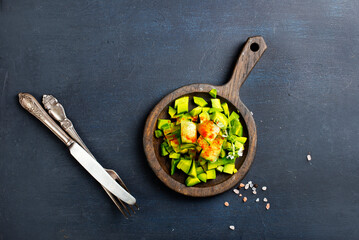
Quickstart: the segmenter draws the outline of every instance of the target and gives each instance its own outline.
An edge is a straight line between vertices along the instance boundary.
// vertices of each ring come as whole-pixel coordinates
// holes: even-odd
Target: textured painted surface
[[[358,239],[359,199],[358,154],[359,84],[358,80],[359,34],[359,1],[209,1],[48,1],[0,0],[0,239],[163,239]],[[251,35],[262,35],[268,45],[268,49],[241,89],[241,98],[254,114],[258,132],[258,147],[255,161],[246,179],[269,186],[265,195],[271,203],[271,209],[266,211],[263,204],[256,204],[251,194],[247,194],[249,200],[244,204],[230,191],[214,198],[199,199],[187,198],[169,190],[158,180],[147,165],[142,147],[142,136],[145,119],[150,111],[161,98],[178,87],[192,83],[224,84],[229,78],[241,45]],[[21,91],[29,92],[39,99],[42,94],[53,94],[62,102],[80,135],[104,167],[116,169],[138,200],[142,210],[128,221],[124,219],[98,184],[70,157],[64,145],[48,130],[19,106],[16,94]],[[305,157],[309,151],[312,155],[312,162],[308,163]],[[236,225],[236,231],[229,231],[228,225]],[[222,205],[225,201],[231,202],[227,209]]]

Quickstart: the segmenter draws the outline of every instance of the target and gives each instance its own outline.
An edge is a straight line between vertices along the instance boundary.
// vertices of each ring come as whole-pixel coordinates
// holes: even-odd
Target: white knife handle
[[[55,121],[50,117],[40,104],[31,94],[27,93],[18,93],[20,105],[29,112],[39,120],[46,126],[64,143],[68,146],[70,146],[74,141],[63,131],[61,127],[57,125]]]

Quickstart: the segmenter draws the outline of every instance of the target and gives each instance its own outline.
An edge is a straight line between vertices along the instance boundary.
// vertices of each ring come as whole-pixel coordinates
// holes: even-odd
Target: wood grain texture
[[[205,84],[195,84],[182,87],[169,94],[156,105],[148,117],[145,126],[143,140],[144,148],[148,162],[150,166],[160,180],[167,186],[175,191],[188,196],[197,197],[206,197],[216,195],[224,192],[234,187],[241,180],[245,177],[254,159],[257,142],[257,134],[254,120],[250,112],[247,108],[241,101],[239,97],[239,90],[251,71],[267,48],[264,39],[258,36],[256,37],[250,37],[246,42],[239,56],[232,76],[229,82],[223,86],[216,86]],[[166,157],[161,156],[159,149],[161,141],[153,136],[157,126],[157,120],[160,118],[169,118],[168,113],[168,106],[173,106],[173,102],[180,97],[185,96],[189,96],[192,102],[193,96],[199,96],[208,100],[208,92],[213,88],[217,89],[217,95],[221,98],[221,102],[228,102],[231,111],[239,110],[245,134],[244,136],[248,138],[243,156],[240,158],[236,159],[236,167],[239,171],[234,175],[222,174],[218,174],[217,178],[206,183],[201,183],[193,187],[188,187],[184,185],[185,175],[177,170],[173,177],[169,173],[170,165],[170,160]]]

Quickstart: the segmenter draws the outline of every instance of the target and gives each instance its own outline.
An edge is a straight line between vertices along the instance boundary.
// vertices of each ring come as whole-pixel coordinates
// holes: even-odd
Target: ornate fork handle
[[[48,111],[51,116],[60,123],[61,127],[77,142],[91,155],[93,156],[78,134],[77,133],[71,121],[67,117],[65,111],[63,107],[58,101],[56,98],[51,95],[43,95],[43,97],[42,101],[44,106]]]
[[[46,112],[42,107],[40,104],[31,94],[27,93],[18,93],[20,105],[29,112],[39,120],[46,126],[64,143],[68,146],[70,146],[73,142],[73,141],[58,125]]]

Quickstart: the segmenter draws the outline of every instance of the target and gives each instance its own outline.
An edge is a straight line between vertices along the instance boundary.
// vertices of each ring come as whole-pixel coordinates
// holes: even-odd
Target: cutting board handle
[[[237,62],[233,73],[231,78],[229,82],[222,87],[233,96],[238,96],[239,89],[245,81],[251,71],[267,48],[267,46],[262,36],[256,36],[254,37],[250,37],[245,44],[241,52]]]

